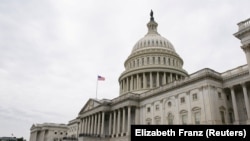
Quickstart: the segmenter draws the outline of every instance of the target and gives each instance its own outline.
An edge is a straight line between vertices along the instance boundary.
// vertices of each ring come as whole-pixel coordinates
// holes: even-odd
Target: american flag
[[[100,76],[99,74],[98,76],[98,80],[103,81],[105,80],[105,77]]]

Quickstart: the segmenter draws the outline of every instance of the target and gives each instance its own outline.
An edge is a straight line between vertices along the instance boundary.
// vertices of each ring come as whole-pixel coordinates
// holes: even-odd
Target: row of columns
[[[104,128],[105,118],[104,120],[105,116],[105,112],[101,112],[94,114],[83,118],[82,120],[81,118],[80,124],[80,128],[79,126],[80,133],[86,134],[89,135],[100,135],[100,136],[104,135]]]
[[[235,122],[235,124],[239,124],[239,114],[237,104],[235,93],[233,85],[231,88],[230,86],[230,91],[232,99],[233,109],[235,120],[234,124]],[[244,99],[247,115],[247,122],[250,123],[250,109],[249,100],[247,92],[246,84],[245,83],[241,83],[241,85],[243,92]]]
[[[128,107],[126,111],[126,108],[119,109],[110,113],[109,124],[110,124],[109,129],[109,135],[111,135],[113,137],[123,136],[128,135],[130,131],[131,119],[131,107]],[[127,110],[127,115],[126,113]]]
[[[181,79],[183,76],[180,75],[175,73],[163,72],[146,72],[138,74],[130,76],[129,76],[125,78],[120,81],[120,93],[122,93],[135,90],[139,90],[149,88],[159,87],[160,86],[171,82],[175,80]]]
[[[96,136],[103,137],[108,136],[113,137],[124,136],[129,134],[130,133],[131,117],[131,108],[133,107],[125,107],[109,112],[101,112],[90,115],[81,119],[80,121],[79,128],[79,132],[80,134]],[[108,116],[108,120],[105,121],[105,114],[107,118]]]

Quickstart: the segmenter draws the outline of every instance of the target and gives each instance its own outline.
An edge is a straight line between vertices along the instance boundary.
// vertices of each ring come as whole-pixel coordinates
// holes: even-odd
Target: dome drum
[[[184,79],[185,75],[182,73],[171,72],[157,71],[145,71],[147,72],[143,72],[139,73],[139,72],[133,74],[127,75],[123,76],[125,77],[120,78],[120,95],[125,94],[129,92],[137,93],[139,94],[142,92],[144,92],[160,86],[166,85],[175,81],[177,81],[183,79]]]

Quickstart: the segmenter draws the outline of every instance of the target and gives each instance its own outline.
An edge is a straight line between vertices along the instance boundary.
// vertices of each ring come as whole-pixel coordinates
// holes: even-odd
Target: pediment
[[[90,110],[94,108],[95,107],[99,106],[101,103],[101,102],[95,99],[92,99],[92,98],[88,100],[79,113],[80,114]]]
[[[31,130],[35,128],[36,127],[35,124],[33,124],[30,129]]]

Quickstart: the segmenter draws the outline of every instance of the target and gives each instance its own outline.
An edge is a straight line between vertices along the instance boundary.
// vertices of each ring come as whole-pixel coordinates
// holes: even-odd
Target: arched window
[[[155,124],[159,125],[161,122],[161,118],[158,116],[156,116],[154,120],[155,120]]]
[[[187,124],[188,114],[188,112],[184,110],[183,109],[180,113],[180,118],[181,122],[183,125]]]
[[[169,100],[168,105],[169,108],[170,106],[171,108],[172,104]]]
[[[201,109],[197,107],[194,107],[192,110],[193,118],[194,124],[200,124],[201,120]]]
[[[146,120],[146,124],[150,125],[151,123],[152,125],[152,119],[151,118],[147,118]]]
[[[169,113],[167,117],[168,124],[171,125],[173,124],[174,118],[173,114],[171,113]]]

